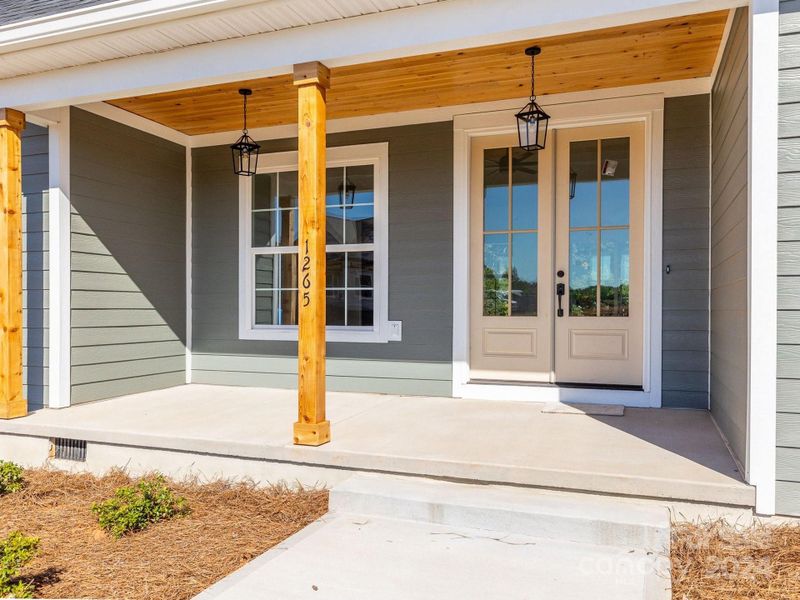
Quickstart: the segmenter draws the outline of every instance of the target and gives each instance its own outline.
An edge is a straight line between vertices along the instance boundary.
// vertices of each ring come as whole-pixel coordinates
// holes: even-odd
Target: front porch
[[[50,438],[60,437],[87,441],[86,463],[54,462],[57,466],[101,471],[123,464],[134,473],[157,469],[178,477],[196,473],[203,477],[250,477],[262,481],[285,480],[332,485],[360,470],[647,498],[749,507],[755,503],[754,488],[745,484],[707,411],[626,408],[624,416],[597,416],[543,413],[541,403],[328,392],[328,408],[333,434],[331,443],[316,448],[292,445],[290,424],[297,413],[296,391],[288,390],[192,384],[89,403],[63,411],[44,409],[13,421],[0,421],[0,455],[14,456],[30,465],[40,465],[47,460]]]
[[[87,442],[86,468],[100,472],[112,467],[332,484],[360,470],[747,507],[775,513],[775,363],[753,365],[774,355],[774,298],[774,216],[752,198],[771,198],[775,165],[753,161],[774,152],[775,140],[755,117],[774,108],[773,98],[751,79],[769,55],[754,48],[756,13],[739,0],[652,7],[593,5],[609,14],[598,20],[582,9],[516,16],[499,4],[444,0],[376,15],[242,35],[240,40],[197,41],[148,56],[149,69],[128,58],[9,75],[0,87],[10,147],[0,158],[0,174],[25,200],[9,210],[4,234],[17,244],[0,282],[11,301],[0,307],[10,342],[0,364],[0,418],[21,418],[0,424],[0,455],[41,465],[55,436]],[[515,116],[535,90],[549,117],[548,143],[535,153],[521,147]],[[605,403],[627,407],[624,417],[550,414],[540,410],[546,401]],[[231,169],[231,144],[245,132],[261,146],[257,167]],[[425,23],[435,39],[393,39],[403,24]],[[534,44],[543,50],[535,70],[525,51]],[[481,10],[500,19],[482,32]]]

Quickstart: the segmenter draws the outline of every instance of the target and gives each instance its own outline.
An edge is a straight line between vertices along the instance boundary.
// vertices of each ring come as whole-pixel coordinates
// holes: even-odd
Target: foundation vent
[[[85,440],[81,440],[62,438],[53,438],[51,441],[51,457],[53,458],[79,462],[85,462],[86,458],[86,449],[87,445]]]

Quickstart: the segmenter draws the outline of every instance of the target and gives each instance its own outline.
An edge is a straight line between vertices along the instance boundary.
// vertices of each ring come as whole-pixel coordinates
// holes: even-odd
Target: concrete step
[[[543,539],[637,550],[668,556],[670,539],[670,515],[667,508],[653,504],[640,504],[595,496],[545,494],[536,490],[500,486],[467,484],[417,478],[371,474],[357,474],[333,488],[330,493],[330,510],[335,513],[347,513],[416,521],[450,526],[508,532]]]
[[[356,514],[330,513],[200,594],[196,600],[376,600],[484,600],[491,597],[509,600],[670,600],[669,566],[648,552],[541,539],[518,534]]]

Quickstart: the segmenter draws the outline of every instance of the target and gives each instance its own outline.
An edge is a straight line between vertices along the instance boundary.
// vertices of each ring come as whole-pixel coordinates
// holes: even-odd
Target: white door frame
[[[469,371],[469,248],[470,242],[469,203],[469,177],[471,140],[475,137],[516,132],[514,110],[476,114],[459,115],[454,118],[453,309],[453,376],[452,395],[457,397],[495,400],[554,401],[573,401],[615,404],[639,407],[661,407],[662,236],[663,111],[664,95],[656,94],[622,98],[603,99],[600,91],[597,100],[558,104],[543,103],[551,117],[550,129],[638,121],[645,123],[644,272],[643,391],[528,385],[471,383]]]

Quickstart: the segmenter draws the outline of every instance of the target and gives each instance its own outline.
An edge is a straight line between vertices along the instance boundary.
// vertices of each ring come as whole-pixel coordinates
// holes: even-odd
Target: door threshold
[[[584,383],[562,382],[553,383],[547,382],[514,381],[504,380],[476,379],[478,380],[469,380],[467,384],[484,385],[495,385],[559,389],[559,388],[570,389],[605,390],[641,392],[645,390],[642,386],[630,385],[604,384],[590,384]]]

